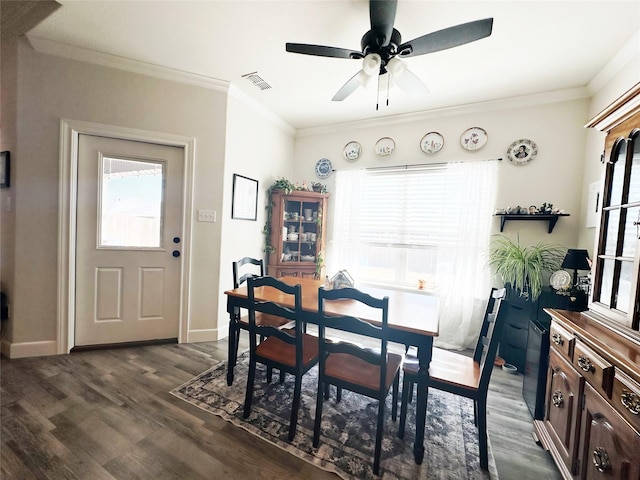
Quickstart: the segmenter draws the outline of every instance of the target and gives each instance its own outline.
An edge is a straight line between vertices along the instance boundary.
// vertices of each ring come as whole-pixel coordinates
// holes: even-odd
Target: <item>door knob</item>
[[[179,257],[180,255],[180,251],[176,250],[175,249],[172,253],[173,257]]]

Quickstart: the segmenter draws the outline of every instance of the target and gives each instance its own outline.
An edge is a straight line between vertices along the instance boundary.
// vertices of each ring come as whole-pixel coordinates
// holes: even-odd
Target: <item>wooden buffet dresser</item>
[[[625,336],[607,326],[606,320],[596,318],[593,314],[547,309],[552,319],[549,370],[547,385],[545,419],[534,421],[535,430],[543,447],[548,449],[565,479],[640,479],[640,341],[632,336]]]
[[[535,430],[541,443],[551,454],[565,479],[599,479],[640,480],[640,82],[588,122],[587,126],[607,133],[602,157],[604,176],[592,274],[594,279],[588,311],[578,313],[556,309],[545,309],[551,317],[549,359],[544,419],[534,421]]]

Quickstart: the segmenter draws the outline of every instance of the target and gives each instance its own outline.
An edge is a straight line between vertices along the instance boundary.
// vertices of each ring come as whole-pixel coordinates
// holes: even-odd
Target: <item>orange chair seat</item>
[[[470,357],[443,349],[437,348],[433,348],[433,354],[429,369],[430,382],[438,382],[455,385],[471,390],[477,390],[479,386],[481,372],[480,365]],[[405,358],[403,370],[406,374],[417,375],[419,369],[418,358],[411,356]]]
[[[260,357],[289,366],[295,367],[296,349],[295,345],[287,343],[276,337],[271,336],[267,338],[256,347],[256,354]],[[319,356],[318,338],[312,335],[303,334],[302,359],[305,366],[316,361]]]
[[[327,376],[341,380],[349,383],[356,384],[371,390],[378,390],[380,387],[380,367],[369,363],[361,359],[348,354],[340,353],[332,353],[326,358],[325,373]],[[402,363],[403,356],[393,353],[387,353],[387,362],[386,389],[390,387],[399,368]]]

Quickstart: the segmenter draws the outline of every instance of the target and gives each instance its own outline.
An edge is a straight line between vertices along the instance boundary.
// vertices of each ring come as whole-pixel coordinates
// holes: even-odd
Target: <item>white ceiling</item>
[[[58,0],[63,6],[29,32],[31,36],[224,81],[265,107],[297,129],[434,109],[539,93],[586,87],[615,55],[627,55],[640,50],[640,5],[639,1],[419,1],[399,0],[395,24],[404,41],[457,24],[489,17],[495,18],[491,37],[445,51],[405,59],[410,70],[427,84],[432,93],[418,101],[395,89],[391,89],[388,108],[381,97],[380,111],[375,110],[377,88],[358,90],[343,102],[330,101],[337,90],[362,67],[360,61],[285,53],[285,42],[319,44],[360,50],[360,39],[369,28],[368,0],[144,1]],[[255,71],[274,88],[261,91],[240,76]]]

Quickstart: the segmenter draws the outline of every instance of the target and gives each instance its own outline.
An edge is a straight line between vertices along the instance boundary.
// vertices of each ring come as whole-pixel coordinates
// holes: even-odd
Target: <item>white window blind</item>
[[[478,304],[478,299],[486,299],[490,286],[489,272],[485,267],[490,238],[497,182],[497,161],[476,161],[391,169],[338,171],[336,175],[335,213],[333,239],[327,257],[328,273],[346,268],[358,282],[415,288],[424,279],[426,289],[439,293],[441,308],[441,325],[440,338],[442,343],[452,346],[467,345],[477,334],[471,323],[471,317]],[[447,339],[447,332],[457,338]]]
[[[338,172],[336,182],[336,204],[341,206],[337,209],[334,234],[337,259],[344,267],[359,273],[360,278],[374,282],[416,285],[419,279],[425,279],[430,290],[436,288],[435,271],[438,251],[468,242],[470,247],[478,240],[472,232],[475,224],[490,222],[493,202],[495,178],[480,172],[486,171],[485,161],[463,164],[445,164],[397,169],[367,170]],[[486,243],[490,234],[486,231]]]

